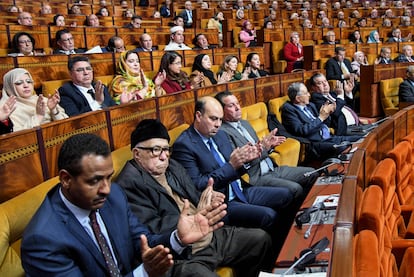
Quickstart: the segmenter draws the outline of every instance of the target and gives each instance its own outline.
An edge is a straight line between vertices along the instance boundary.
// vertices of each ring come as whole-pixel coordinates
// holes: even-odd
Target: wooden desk
[[[309,238],[305,239],[304,236],[310,225],[309,223],[303,225],[301,229],[298,228],[294,222],[292,226],[277,259],[275,263],[275,268],[286,268],[293,264],[296,258],[300,257],[300,252],[305,249],[310,247],[321,239],[326,236],[330,242],[327,248],[332,249],[333,228],[335,219],[336,209],[328,209],[326,213],[323,210],[315,212],[311,214],[311,221],[315,222],[312,227]],[[331,183],[321,184],[320,179],[326,177],[319,177],[317,181],[309,193],[302,205],[301,210],[312,206],[317,196],[339,194],[342,188],[342,184],[337,182],[331,177],[328,181],[332,180],[337,183]],[[327,268],[329,262],[331,253],[330,252],[323,252],[318,255],[315,263],[309,266],[326,266]],[[318,224],[322,216],[326,220],[326,224]]]

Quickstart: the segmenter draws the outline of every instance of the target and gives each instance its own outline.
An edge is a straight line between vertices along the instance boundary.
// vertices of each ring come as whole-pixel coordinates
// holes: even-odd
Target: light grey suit
[[[264,150],[260,158],[254,160],[250,163],[250,167],[247,171],[249,178],[249,183],[256,186],[268,186],[287,187],[294,194],[296,199],[301,199],[303,200],[313,184],[317,176],[316,174],[305,178],[304,173],[314,170],[310,167],[299,167],[279,166],[273,163],[269,156],[268,152]],[[237,147],[241,147],[249,142],[237,129],[227,122],[223,122],[221,129],[229,135],[233,149]],[[255,142],[260,141],[256,133],[248,121],[244,120],[240,120],[241,124],[248,132]],[[262,175],[260,162],[265,159],[271,160],[274,166],[274,170],[266,173]]]

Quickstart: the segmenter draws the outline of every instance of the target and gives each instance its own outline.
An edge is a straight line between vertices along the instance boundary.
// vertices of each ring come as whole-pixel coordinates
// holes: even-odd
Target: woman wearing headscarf
[[[210,86],[219,83],[223,83],[226,81],[221,79],[217,79],[217,77],[215,73],[211,70],[211,61],[210,57],[206,54],[200,54],[195,57],[194,62],[192,66],[192,73],[190,76],[190,80],[191,80],[202,73],[203,79],[200,84],[200,87]]]
[[[3,86],[2,97],[0,101],[0,107],[12,96],[16,97],[16,108],[13,113],[10,114],[10,118],[14,125],[13,130],[16,131],[33,128],[33,127],[56,120],[64,119],[68,117],[63,108],[59,106],[60,97],[58,92],[49,98],[36,94],[34,90],[34,82],[32,76],[26,69],[20,68],[16,68],[7,72],[3,77]]]
[[[162,56],[159,70],[156,78],[161,75],[165,76],[164,80],[161,85],[162,88],[166,94],[170,94],[176,92],[190,89],[200,87],[203,80],[203,76],[201,73],[196,76],[190,81],[189,76],[185,72],[181,70],[182,66],[182,56],[174,51],[166,51],[164,55]]]
[[[378,31],[374,30],[372,31],[371,31],[368,37],[367,43],[381,43],[379,36],[379,35]]]
[[[256,31],[253,27],[252,23],[248,20],[245,20],[242,25],[242,28],[239,34],[240,41],[245,43],[245,46],[248,47],[256,46]]]
[[[129,101],[144,99],[159,96],[163,93],[159,88],[162,82],[161,76],[155,79],[155,83],[159,86],[154,85],[153,81],[146,77],[143,70],[140,65],[140,60],[138,55],[136,52],[129,50],[121,53],[118,64],[117,74],[112,81],[110,87],[110,91],[113,98],[119,105],[121,96],[125,95]]]

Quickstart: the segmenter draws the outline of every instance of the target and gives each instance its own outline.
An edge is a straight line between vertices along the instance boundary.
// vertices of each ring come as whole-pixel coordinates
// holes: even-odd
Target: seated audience
[[[360,69],[361,65],[369,65],[368,62],[366,55],[361,51],[357,51],[354,53],[353,62],[352,60],[351,65],[353,72],[355,73],[355,77],[354,75],[356,81],[359,82],[360,78]]]
[[[138,47],[133,51],[138,52],[151,52],[149,51],[157,50],[157,46],[153,46],[153,42],[151,36],[147,33],[143,33],[140,37],[139,39],[140,43],[140,47]]]
[[[125,11],[124,9],[122,16],[125,18],[132,18],[134,15],[134,10],[132,9],[126,9]]]
[[[392,31],[392,37],[388,38],[387,42],[391,43],[394,42],[403,42],[410,41],[412,36],[411,33],[406,37],[403,38],[401,34],[401,30],[398,28],[394,28]]]
[[[192,41],[194,45],[193,49],[196,50],[203,50],[215,48],[215,47],[210,45],[205,35],[201,33],[199,33],[194,37],[193,41]]]
[[[44,53],[39,51],[35,51],[35,39],[29,33],[25,32],[19,32],[14,35],[12,42],[12,50],[9,56],[31,56],[44,55]]]
[[[10,114],[12,114],[16,108],[17,100],[16,101],[16,96],[9,96],[7,100],[1,103],[0,104],[0,135],[2,135],[8,133],[13,132],[13,124],[10,118]]]
[[[240,148],[233,149],[226,133],[220,129],[223,116],[223,109],[221,105],[215,98],[207,96],[200,98],[196,101],[193,124],[178,137],[173,146],[172,158],[177,161],[186,169],[192,180],[192,184],[200,191],[206,190],[209,178],[214,179],[213,189],[226,195],[228,215],[223,219],[225,223],[229,225],[254,228],[261,228],[269,231],[273,237],[277,231],[277,219],[284,210],[292,201],[293,196],[289,189],[282,187],[258,186],[245,182],[239,177],[246,172],[246,164],[260,157],[261,149],[256,145],[247,144]]]
[[[299,33],[293,31],[290,35],[290,41],[285,45],[283,49],[284,57],[287,62],[287,66],[285,70],[285,72],[292,72],[292,70],[297,69],[303,69],[303,62],[304,58],[303,53],[303,47],[300,43]]]
[[[93,79],[93,69],[87,56],[71,56],[68,61],[68,68],[71,78],[71,80],[59,88],[59,92],[61,97],[61,105],[69,116],[73,116],[85,113],[86,112],[100,110],[106,107],[117,105],[111,97],[106,86],[100,81],[94,82]],[[127,103],[128,101],[121,97],[121,103]]]
[[[40,15],[47,15],[52,14],[52,9],[50,5],[49,4],[45,4],[43,1],[42,4],[40,11]]]
[[[165,51],[178,50],[191,50],[191,48],[184,43],[184,28],[180,26],[175,26],[170,28],[170,40],[169,44],[166,45],[164,49]]]
[[[133,15],[131,19],[131,22],[125,25],[124,28],[137,29],[141,28],[142,21],[142,17],[137,15]]]
[[[272,21],[270,20],[265,20],[263,26],[264,29],[274,29],[274,26]]]
[[[68,117],[63,108],[59,106],[60,98],[59,93],[56,93],[52,96],[48,98],[41,95],[37,95],[34,90],[34,82],[32,76],[26,69],[20,68],[14,68],[6,73],[3,77],[3,86],[2,97],[0,101],[0,106],[4,105],[9,97],[15,97],[17,103],[14,111],[9,115],[10,119],[13,123],[13,131],[28,129],[56,120],[63,119]]]
[[[414,59],[412,46],[407,44],[402,47],[402,53],[398,55],[396,59],[395,58],[395,62],[414,62]]]
[[[245,18],[245,13],[243,9],[238,9],[236,12],[236,20],[239,21],[244,20]]]
[[[162,56],[158,73],[155,78],[162,74],[164,76],[164,80],[161,85],[162,90],[164,91],[160,94],[170,94],[172,93],[191,89],[199,86],[203,79],[201,74],[192,80],[192,84],[189,77],[185,72],[181,70],[182,66],[182,56],[178,53],[174,51],[166,51],[163,56]]]
[[[313,26],[311,20],[307,19],[306,18],[303,22],[302,27],[305,28],[312,28]]]
[[[336,40],[336,36],[334,31],[328,31],[325,36],[324,39],[323,43],[321,44],[328,45],[334,45],[339,43],[340,42]]]
[[[336,156],[345,150],[349,145],[339,146],[343,142],[355,142],[361,137],[357,136],[345,136],[331,135],[329,128],[331,124],[331,118],[330,116],[335,110],[337,104],[326,101],[318,111],[314,103],[309,102],[310,98],[310,94],[303,83],[293,83],[288,88],[288,95],[290,100],[282,106],[282,121],[287,131],[291,133],[292,135],[309,139],[312,143],[313,151],[317,156],[316,158],[321,159]]]
[[[111,53],[121,53],[125,51],[126,51],[124,41],[121,37],[116,36],[112,36],[108,41],[108,43],[106,47],[101,48],[103,54],[108,52]]]
[[[334,90],[331,90],[329,83],[326,78],[322,73],[316,73],[309,78],[309,82],[311,93],[311,102],[315,104],[317,110],[320,110],[323,105],[328,101],[335,103],[335,109],[331,115],[331,127],[334,128],[336,135],[347,135],[347,126],[352,125],[359,125],[359,118],[355,111],[355,100],[352,93],[354,85],[351,81],[346,81],[343,83],[337,80]]]
[[[98,16],[106,17],[110,15],[109,14],[108,8],[104,7],[101,7],[96,14]]]
[[[414,66],[412,65],[411,65],[407,67],[406,75],[406,79],[400,84],[399,89],[399,102],[414,102]]]
[[[170,27],[179,26],[183,27],[184,29],[184,20],[182,16],[180,15],[176,15],[175,17],[174,15],[173,21],[168,24]]]
[[[245,64],[244,69],[245,74],[248,74],[248,78],[256,78],[270,75],[267,71],[261,69],[261,65],[259,53],[253,52],[247,55]]]
[[[53,16],[53,23],[52,21],[53,26],[57,26],[62,27],[66,26],[65,19],[64,15],[60,14],[55,14],[57,15]]]
[[[21,12],[21,9],[14,5],[9,6],[7,8],[7,12],[10,13],[16,13]]]
[[[112,81],[109,88],[112,96],[116,103],[119,104],[121,95],[126,92],[128,102],[130,101],[150,98],[156,96],[160,96],[162,92],[160,86],[163,80],[162,75],[158,75],[155,80],[155,84],[145,76],[143,69],[141,68],[139,56],[136,52],[130,50],[122,53],[120,56],[117,68],[117,74]]]
[[[131,148],[134,158],[128,161],[117,178],[117,182],[125,191],[132,211],[141,221],[145,223],[150,231],[156,233],[170,233],[175,230],[185,203],[189,202],[189,214],[194,215],[208,205],[221,204],[225,201],[225,195],[212,189],[213,178],[210,183],[201,195],[193,184],[185,169],[177,162],[170,158],[169,137],[166,127],[156,119],[143,119],[131,134]],[[192,257],[186,260],[180,260],[175,269],[173,276],[213,276],[215,269],[219,266],[232,266],[240,276],[247,276],[256,277],[260,270],[268,269],[273,266],[270,237],[261,229],[236,228],[229,226],[225,226],[192,244]],[[235,253],[232,255],[224,255],[220,253]]]
[[[82,11],[81,10],[79,5],[77,4],[72,5],[69,9],[68,14],[77,15],[83,15]]]
[[[392,27],[392,23],[390,19],[386,18],[382,20],[384,21],[383,22],[382,26],[385,27]]]
[[[236,81],[240,80],[244,80],[248,79],[248,74],[246,73],[240,73],[237,69],[239,61],[238,62],[238,57],[234,55],[229,55],[224,58],[224,59],[217,73],[218,78],[220,78],[226,82]]]
[[[28,26],[32,26],[33,24],[33,19],[32,15],[28,12],[20,12],[18,16],[17,21],[19,25]]]
[[[163,18],[166,18],[171,17],[172,13],[171,15],[172,5],[172,1],[170,0],[165,0],[160,7],[160,13]]]
[[[239,38],[241,42],[244,42],[246,47],[251,47],[256,46],[256,31],[252,24],[249,20],[245,20],[242,24],[242,28],[239,34]]]
[[[192,2],[190,1],[185,1],[184,6],[185,8],[179,14],[183,19],[184,25],[183,27],[187,28],[191,28],[193,25],[193,20],[192,9],[193,11]]]
[[[391,59],[391,49],[387,47],[382,47],[379,55],[374,62],[376,64],[390,64],[395,62]]]
[[[86,24],[84,25],[91,27],[100,27],[100,24],[98,16],[94,15],[96,14],[91,14],[86,17],[86,22],[85,20]]]
[[[51,189],[26,228],[22,239],[21,252],[22,266],[28,276],[49,276],[54,275],[67,276],[164,276],[169,272],[179,271],[174,276],[184,276],[180,259],[189,260],[191,249],[191,244],[210,236],[212,232],[223,226],[221,219],[226,213],[226,205],[221,203],[207,205],[189,216],[189,202],[185,201],[175,228],[171,231],[157,234],[150,232],[131,211],[124,191],[116,184],[110,182],[114,171],[110,148],[106,141],[96,135],[84,133],[72,136],[63,143],[58,156],[60,183]],[[262,234],[263,241],[261,245],[268,251],[266,237]]]
[[[354,79],[354,72],[352,68],[351,63],[345,56],[346,53],[345,48],[341,47],[336,47],[335,50],[335,55],[326,62],[325,67],[327,76],[326,76],[328,80],[341,80],[339,81]]]
[[[53,50],[53,54],[65,54],[67,55],[86,52],[86,49],[82,48],[75,48],[75,43],[74,38],[70,31],[67,29],[62,29],[56,32],[56,43],[58,47],[58,48]]]
[[[364,43],[364,42],[359,31],[357,30],[351,33],[349,38],[349,42],[353,44],[360,44]]]
[[[374,30],[370,32],[367,40],[367,43],[381,43],[381,42],[378,31]]]
[[[209,55],[205,54],[199,54],[194,58],[194,62],[192,66],[192,74],[190,75],[190,79],[196,78],[198,76],[202,75],[202,80],[200,84],[200,87],[210,86],[219,83],[223,83],[226,81],[217,77],[216,75],[211,69],[212,64]]]

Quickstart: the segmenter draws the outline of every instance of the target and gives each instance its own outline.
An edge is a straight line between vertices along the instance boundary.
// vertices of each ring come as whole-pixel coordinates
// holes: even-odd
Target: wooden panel
[[[140,36],[144,33],[145,30],[143,29],[137,29],[121,28],[117,28],[117,36],[121,37],[124,41],[124,44],[127,45],[132,45],[137,46],[140,44],[139,41]],[[153,41],[153,45],[157,45],[157,43],[155,42],[153,37],[152,36]],[[122,26],[124,25],[119,25]]]
[[[197,98],[199,98],[205,96],[211,96],[213,97],[220,92],[228,90],[227,85],[227,83],[223,83],[225,84],[218,84],[211,86],[204,87],[196,90],[196,94]]]
[[[39,150],[39,146],[36,133],[36,129],[24,130],[6,135],[0,136],[0,202],[5,201],[39,184],[44,180],[42,170],[42,165]]]
[[[191,124],[193,121],[195,103],[194,90],[189,90],[187,91],[163,96],[158,98],[159,102],[159,109],[160,121],[163,122],[167,129],[171,129],[175,127],[184,123]]]
[[[59,150],[66,139],[76,134],[83,133],[91,133],[97,135],[103,139],[109,144],[110,142],[109,137],[109,133],[105,113],[105,111],[100,111],[90,112],[63,120],[56,121],[43,125],[42,126],[41,130],[43,138],[43,142],[45,149],[45,154],[49,176],[55,176],[58,174],[57,161]]]
[[[229,48],[225,47],[227,48],[214,48],[213,51],[213,64],[218,65],[222,64],[224,60],[224,58],[228,55],[234,55],[238,58],[239,62],[240,62],[238,49],[233,48]]]
[[[7,30],[7,25],[0,24],[0,47],[1,49],[5,49],[10,48],[8,35]]]
[[[377,137],[377,142],[378,147],[377,149],[378,155],[377,157],[378,161],[384,159],[386,156],[387,152],[389,152],[394,146],[394,133],[393,129],[394,125],[394,119],[389,119],[384,122],[380,124],[381,128],[379,128],[379,127],[372,131],[376,133]]]
[[[116,71],[116,64],[114,61],[114,57],[113,53],[98,53],[94,54],[88,54],[88,57],[93,68],[94,72],[94,76],[114,75]]]
[[[24,68],[28,70],[32,75],[34,79],[35,83],[35,89],[41,88],[41,81],[59,80],[64,79],[71,79],[67,67],[67,63],[68,57],[65,55],[47,55],[45,56],[22,56],[16,57],[18,67]]]
[[[328,276],[335,277],[349,276],[353,276],[353,253],[354,255],[353,246],[353,229],[346,227],[335,227],[334,230],[332,245],[331,254],[331,260],[335,261],[330,264]]]
[[[400,110],[400,111],[393,115],[394,120],[393,121],[394,125],[393,128],[394,134],[394,138],[393,143],[394,141],[394,147],[399,141],[400,143],[401,139],[407,135],[407,124],[408,126],[407,117],[407,112],[404,110]]]
[[[281,88],[280,75],[271,75],[273,76],[269,76],[256,79],[256,98],[258,102],[267,102],[271,99],[282,96],[281,95]]]
[[[250,79],[248,80],[244,80],[240,81],[230,82],[227,84],[228,88],[228,90],[238,97],[240,101],[241,106],[247,106],[256,103],[254,87],[254,79]]]
[[[264,40],[265,42],[278,41],[285,41],[284,31],[283,28],[279,28],[275,29],[264,29]]]
[[[287,89],[289,86],[291,84],[295,82],[303,82],[303,75],[301,72],[297,72],[295,73],[290,73],[282,74],[281,77],[281,90],[282,94],[281,96],[287,95]]]
[[[10,42],[11,44],[13,38],[16,33],[21,32],[26,32],[32,35],[35,41],[35,49],[43,48],[47,48],[50,47],[49,44],[49,31],[48,26],[30,26],[12,25],[8,25],[8,27],[10,34]]]
[[[116,29],[113,27],[85,27],[86,41],[86,48],[90,49],[91,48],[96,46],[100,46],[103,47],[107,45],[109,40],[111,37],[116,35]]]
[[[132,132],[136,127],[139,122],[143,119],[157,118],[156,107],[156,100],[155,98],[149,99],[135,102],[124,105],[115,106],[108,109],[107,114],[110,123],[112,135],[114,150],[130,144],[130,136]]]

